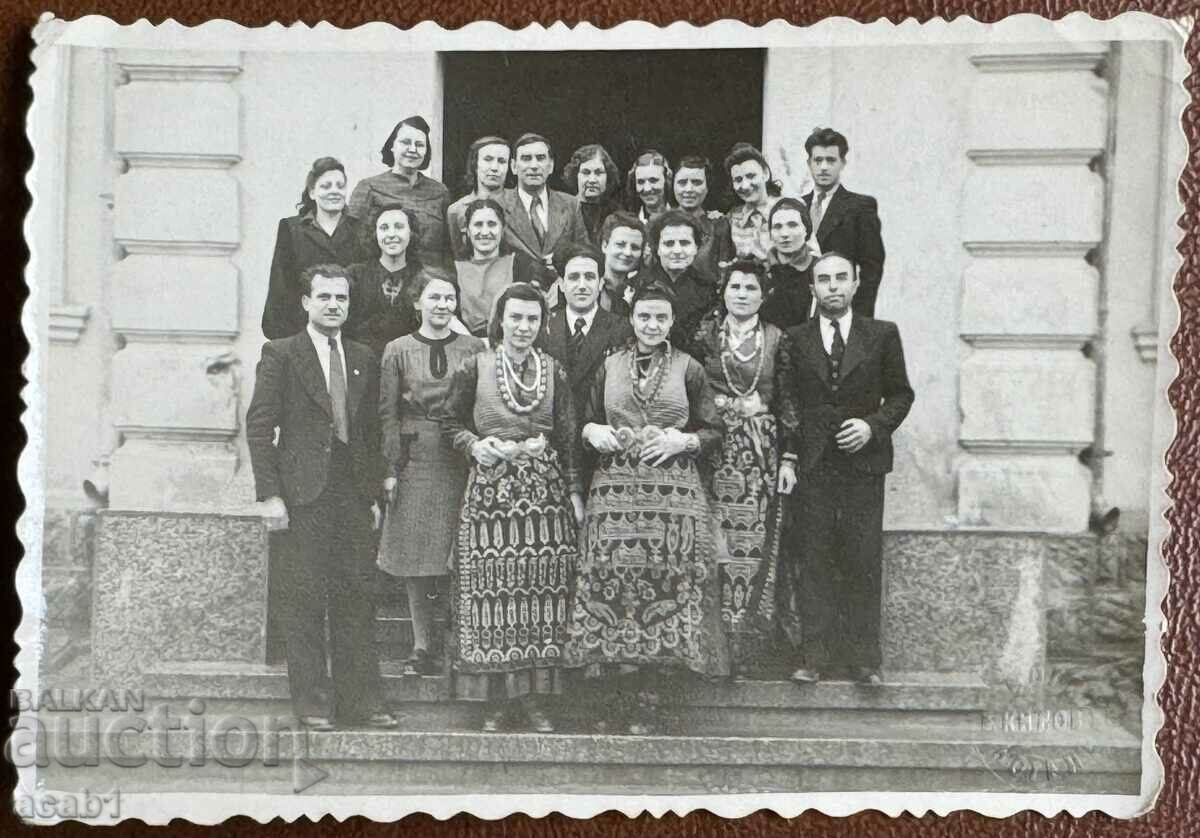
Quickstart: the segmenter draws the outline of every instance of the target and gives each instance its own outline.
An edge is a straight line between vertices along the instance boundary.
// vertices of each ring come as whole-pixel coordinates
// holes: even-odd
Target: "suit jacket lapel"
[[[609,343],[611,331],[614,326],[616,317],[601,309],[597,313],[591,328],[585,336],[574,365],[573,375],[578,376],[584,375],[592,368],[598,355],[602,353]]]
[[[862,361],[866,359],[871,341],[870,326],[870,319],[862,317],[855,317],[851,319],[850,333],[847,340],[841,366],[840,376],[844,381]]]
[[[306,329],[295,336],[296,343],[294,353],[300,378],[305,388],[316,402],[321,405],[331,419],[333,415],[332,404],[321,365],[314,345]]]
[[[547,188],[547,231],[545,239],[545,249],[549,251],[562,235],[566,228],[568,214],[571,209],[568,199],[556,192]]]
[[[821,223],[817,231],[818,241],[823,235],[827,235],[840,224],[845,212],[847,199],[844,188],[840,187],[833,192],[822,216]]]
[[[306,220],[302,220],[299,225],[302,233],[308,240],[327,254],[332,257],[336,256],[336,250],[337,234],[344,224],[344,218],[336,230],[333,237],[328,236],[321,230]]]
[[[531,223],[527,212],[516,189],[505,192],[506,230],[520,242],[522,248],[536,257],[541,255]]]
[[[829,357],[825,351],[822,336],[819,316],[809,321],[807,326],[809,333],[805,342],[805,351],[811,366],[815,369],[822,381],[826,384],[830,384]]]
[[[353,422],[367,385],[365,372],[368,360],[358,351],[358,347],[343,340],[343,349],[346,356],[347,398],[347,411],[349,419]]]

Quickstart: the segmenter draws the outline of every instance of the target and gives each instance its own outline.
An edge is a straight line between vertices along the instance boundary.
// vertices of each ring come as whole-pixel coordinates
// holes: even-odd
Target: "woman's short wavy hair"
[[[517,300],[538,303],[541,311],[541,320],[535,342],[544,333],[549,315],[548,305],[542,293],[533,285],[523,282],[514,282],[504,289],[495,302],[490,323],[487,332],[490,344],[494,347],[500,345],[503,339],[503,329],[502,325],[505,314],[505,309],[509,300]]]
[[[391,211],[401,211],[406,216],[410,230],[410,239],[406,251],[406,261],[412,261],[416,250],[415,243],[421,234],[421,225],[415,212],[409,208],[397,202],[388,202],[375,207],[370,213],[368,225],[363,229],[362,234],[367,248],[377,260],[380,256],[382,251],[377,239],[376,230],[380,217],[385,213]]]
[[[620,173],[615,163],[605,148],[601,144],[592,143],[581,146],[574,151],[563,170],[562,175],[566,191],[572,194],[578,194],[578,171],[583,164],[598,157],[604,167],[606,174],[606,188],[601,198],[607,198],[616,192],[620,186]]]
[[[782,183],[773,177],[773,173],[770,165],[761,151],[750,143],[738,142],[731,149],[723,161],[723,170],[732,183],[732,166],[747,162],[756,162],[763,169],[766,180],[766,193],[772,197],[778,197],[782,192]],[[734,198],[740,202],[735,193]]]
[[[483,136],[472,142],[468,150],[466,160],[466,168],[464,172],[462,185],[464,189],[464,194],[473,194],[478,187],[477,178],[478,157],[481,149],[489,145],[502,145],[509,149],[511,158],[511,147],[507,139],[497,136]],[[511,168],[507,168],[505,176],[505,187],[509,186],[512,178]]]
[[[666,156],[656,149],[646,149],[638,154],[627,172],[625,186],[626,194],[631,210],[637,211],[641,206],[636,187],[636,171],[639,166],[660,166],[664,174],[664,198],[671,195],[674,172]]]

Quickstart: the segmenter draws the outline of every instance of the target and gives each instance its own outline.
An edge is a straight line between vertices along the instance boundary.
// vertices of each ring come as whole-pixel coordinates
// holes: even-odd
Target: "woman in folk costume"
[[[469,470],[459,525],[452,596],[456,634],[455,688],[458,697],[488,701],[482,729],[492,732],[512,723],[546,733],[555,730],[540,697],[561,691],[560,673],[571,581],[577,559],[578,529],[583,513],[577,426],[567,376],[553,359],[534,346],[548,315],[544,298],[533,285],[511,284],[499,296],[489,335],[493,348],[472,355],[457,369],[439,414],[443,433],[468,460]]]
[[[380,393],[380,410],[384,457],[389,465],[384,485],[388,500],[378,562],[385,572],[403,578],[412,619],[413,651],[406,668],[415,674],[432,675],[439,669],[430,653],[434,619],[433,601],[439,577],[446,577],[456,534],[467,470],[461,456],[445,441],[432,414],[445,398],[453,371],[485,346],[479,338],[455,333],[451,327],[457,307],[457,289],[450,281],[427,274],[418,275],[411,290],[420,324],[418,330],[389,342],[383,352]]]
[[[723,427],[714,402],[714,394],[700,364],[667,340],[673,321],[673,294],[659,283],[649,283],[635,294],[630,315],[635,341],[609,356],[596,375],[585,416],[583,441],[600,454],[589,491],[567,651],[568,665],[585,667],[588,675],[619,673],[638,673],[622,692],[639,694],[638,707],[631,707],[630,733],[653,732],[654,682],[671,670],[687,670],[704,675],[728,675],[730,658],[721,625],[719,592],[710,511],[698,468],[699,457],[719,446]]]
[[[795,428],[793,401],[778,399],[780,359],[788,339],[777,326],[760,320],[759,313],[770,291],[766,265],[755,260],[738,260],[724,266],[718,315],[704,320],[693,344],[716,394],[715,403],[725,425],[725,434],[712,469],[713,512],[718,526],[717,553],[720,576],[723,621],[739,672],[760,670],[772,651],[777,569],[782,522],[782,504],[777,492],[781,427]]]

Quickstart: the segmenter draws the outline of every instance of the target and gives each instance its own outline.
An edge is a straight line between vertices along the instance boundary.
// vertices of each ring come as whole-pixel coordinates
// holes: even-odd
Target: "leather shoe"
[[[367,727],[379,729],[393,729],[398,727],[398,719],[392,714],[384,711],[380,711],[371,714],[365,721]]]
[[[548,716],[544,712],[540,710],[533,709],[528,712],[528,721],[531,728],[535,731],[541,733],[553,733],[555,730],[555,726]]]
[[[859,685],[877,687],[883,685],[882,678],[877,670],[866,668],[857,668],[853,674],[853,678]]]
[[[498,732],[501,730],[505,715],[503,710],[497,710],[485,714],[481,727],[483,732]]]
[[[799,668],[791,674],[790,679],[794,682],[801,684],[814,684],[820,681],[820,675],[818,671],[814,669],[803,668]]]
[[[334,730],[334,726],[331,720],[327,717],[314,715],[299,716],[300,723],[306,728],[311,731],[318,732],[328,732]]]

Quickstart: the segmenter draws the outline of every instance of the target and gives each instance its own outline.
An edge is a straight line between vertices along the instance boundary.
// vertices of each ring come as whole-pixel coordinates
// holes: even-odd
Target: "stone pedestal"
[[[882,638],[885,674],[892,678],[898,673],[919,673],[924,681],[933,683],[974,675],[991,687],[997,702],[1015,694],[1035,702],[1040,691],[1045,654],[1045,612],[1043,574],[1048,537],[1034,534],[1011,534],[966,531],[960,532],[885,532]]]
[[[181,665],[208,665],[219,671],[264,664],[267,615],[267,532],[260,518],[202,514],[105,511],[97,516],[92,626],[93,672],[96,682],[111,688],[145,689],[147,674]]]

